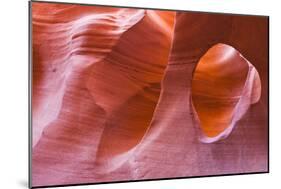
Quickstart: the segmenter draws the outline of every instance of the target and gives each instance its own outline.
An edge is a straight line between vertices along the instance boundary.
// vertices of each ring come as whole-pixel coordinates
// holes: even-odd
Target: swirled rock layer
[[[152,10],[33,2],[32,7],[32,186],[42,186],[134,180],[255,172],[263,172],[268,171],[268,19],[263,17]]]

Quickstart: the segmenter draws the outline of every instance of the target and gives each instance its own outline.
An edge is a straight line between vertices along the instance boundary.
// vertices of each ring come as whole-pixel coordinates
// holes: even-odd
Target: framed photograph
[[[29,58],[30,124],[29,128],[30,158],[30,188],[119,182],[142,181],[210,176],[235,175],[269,172],[269,16],[154,9],[139,7],[125,7],[37,1],[30,1]]]

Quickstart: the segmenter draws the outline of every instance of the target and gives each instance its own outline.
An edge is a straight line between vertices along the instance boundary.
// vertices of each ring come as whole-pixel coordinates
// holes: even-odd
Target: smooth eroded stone
[[[196,67],[193,75],[192,84],[192,101],[200,123],[200,127],[203,133],[202,140],[206,142],[214,141],[224,137],[228,136],[233,128],[246,112],[250,105],[257,102],[260,98],[261,92],[261,84],[259,75],[254,67],[236,50],[228,45],[222,44],[217,44],[210,48],[202,57]]]
[[[42,186],[167,178],[267,171],[268,94],[268,75],[267,18],[263,17],[171,11],[149,10],[142,9],[32,2],[32,163],[32,186]],[[207,101],[203,93],[215,97]],[[227,101],[215,100],[222,95]],[[217,108],[212,107],[215,102]]]

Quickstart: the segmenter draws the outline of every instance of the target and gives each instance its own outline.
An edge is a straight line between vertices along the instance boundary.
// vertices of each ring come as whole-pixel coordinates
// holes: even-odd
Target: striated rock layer
[[[40,186],[150,179],[255,172],[266,172],[268,168],[268,19],[263,17],[136,9],[33,2],[32,7],[32,119],[32,186]]]

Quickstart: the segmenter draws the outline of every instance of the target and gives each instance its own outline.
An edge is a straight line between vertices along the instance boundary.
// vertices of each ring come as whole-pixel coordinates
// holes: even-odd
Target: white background
[[[253,188],[257,189],[262,188],[280,188],[281,174],[281,127],[280,122],[281,112],[280,108],[281,74],[281,43],[280,37],[281,35],[281,7],[278,0],[160,0],[74,0],[66,0],[70,2],[104,4],[143,7],[206,11],[251,14],[270,15],[270,174],[219,177],[186,179],[161,181],[98,185],[73,187],[67,188],[86,188],[107,189],[111,188],[120,189],[128,189],[134,187],[135,189],[146,188],[176,189],[187,188],[209,188],[224,189]],[[27,188],[28,172],[28,0],[2,0],[0,6],[0,49],[0,153],[0,188]]]

